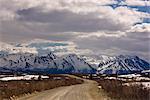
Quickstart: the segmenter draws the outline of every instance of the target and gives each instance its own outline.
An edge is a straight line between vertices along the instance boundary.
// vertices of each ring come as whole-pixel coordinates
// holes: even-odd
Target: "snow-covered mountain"
[[[34,54],[25,53],[23,54],[18,53],[16,54],[12,54],[6,55],[0,58],[0,71],[3,72],[26,72],[30,73],[30,72],[47,73],[94,73],[97,71],[93,67],[82,59],[78,57],[78,56],[74,54],[70,54],[66,56],[62,57],[58,57],[52,53],[50,53],[46,56],[38,56]]]
[[[88,63],[83,59],[79,57],[75,54],[70,54],[63,58],[64,60],[71,63],[71,65],[76,66],[78,66],[73,68],[75,68],[75,72],[84,72],[89,73],[89,71],[94,72],[97,70],[93,67],[95,66],[93,66]]]
[[[150,64],[147,62],[143,60],[136,56],[122,55],[118,55],[120,56],[115,56],[111,57],[107,56],[103,56],[101,57],[101,61],[99,65],[98,72],[100,74],[127,74],[129,73],[140,72],[144,70],[149,70],[150,68]]]
[[[0,43],[0,72],[34,72],[55,73],[92,73],[97,71],[98,73],[103,74],[124,74],[146,70],[150,70],[150,64],[136,56],[129,56],[125,55],[125,56],[121,55],[119,56],[93,55],[84,55],[79,51],[74,48],[76,48],[74,44],[66,42],[57,42],[45,40],[38,40],[38,39],[26,43],[18,44],[9,44],[1,42]],[[77,51],[79,53],[73,52],[73,51]],[[54,55],[53,53],[57,54],[58,56]],[[56,51],[52,53],[50,53],[52,51]],[[71,54],[72,51],[74,54]],[[58,54],[60,53],[61,55]]]
[[[93,58],[89,56],[79,56],[75,54],[71,54],[59,57],[54,54],[50,52],[48,55],[44,56],[37,56],[36,54],[24,53],[8,54],[1,57],[0,58],[0,72],[24,72],[31,73],[35,72],[42,73],[94,73],[96,72],[100,74],[126,74],[136,72],[140,72],[144,70],[150,70],[150,64],[136,56],[129,56],[125,55],[115,56],[93,56],[96,58]],[[97,67],[97,63],[99,63],[99,64]]]

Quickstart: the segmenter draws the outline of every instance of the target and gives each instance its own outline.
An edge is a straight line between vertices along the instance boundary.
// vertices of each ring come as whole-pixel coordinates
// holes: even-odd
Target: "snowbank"
[[[23,76],[18,76],[6,77],[0,78],[0,81],[4,81],[17,80],[29,80],[33,79],[37,80],[39,76],[40,75],[27,75]],[[46,78],[50,78],[47,76],[43,76],[42,74],[41,78],[45,79]]]

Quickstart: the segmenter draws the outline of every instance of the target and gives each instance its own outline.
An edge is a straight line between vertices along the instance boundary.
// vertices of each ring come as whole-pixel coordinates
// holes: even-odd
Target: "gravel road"
[[[63,87],[61,87],[49,90],[37,93],[25,96],[17,99],[18,100],[111,100],[107,98],[106,97],[102,91],[98,89],[97,84],[95,81],[87,80],[83,79],[84,81],[84,83],[82,84],[75,85]]]

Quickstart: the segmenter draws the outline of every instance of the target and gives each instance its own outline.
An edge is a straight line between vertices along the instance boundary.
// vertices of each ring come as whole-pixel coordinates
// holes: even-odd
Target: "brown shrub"
[[[109,97],[120,100],[150,100],[150,89],[145,88],[141,85],[128,85],[130,86],[123,85],[124,82],[116,80],[108,80],[104,79],[102,80],[98,80],[96,81],[100,84],[99,85],[105,90]]]
[[[50,79],[38,80],[32,80],[28,81],[30,80],[26,81],[22,80],[18,81],[0,81],[0,100],[4,99],[5,98],[7,99],[13,96],[18,96],[23,94],[32,93],[36,91],[40,92],[41,91],[50,89],[62,86],[67,86],[72,85],[79,84],[83,83],[83,81],[78,79],[72,78],[66,78],[68,79],[64,78],[67,76],[60,76],[59,74],[59,78],[60,77],[64,77],[63,78],[59,80],[55,80],[51,77],[56,77],[57,75],[52,76],[51,74]]]

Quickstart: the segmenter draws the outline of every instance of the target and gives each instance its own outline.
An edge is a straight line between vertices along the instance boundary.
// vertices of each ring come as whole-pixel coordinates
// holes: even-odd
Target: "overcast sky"
[[[21,42],[28,41],[39,38],[42,39],[54,41],[67,41],[72,42],[79,48],[88,50],[97,54],[105,54],[109,55],[128,54],[137,55],[142,57],[150,61],[150,51],[149,53],[150,47],[149,43],[150,41],[150,0],[0,0],[0,41],[7,42],[7,43],[14,42],[20,43]]]

